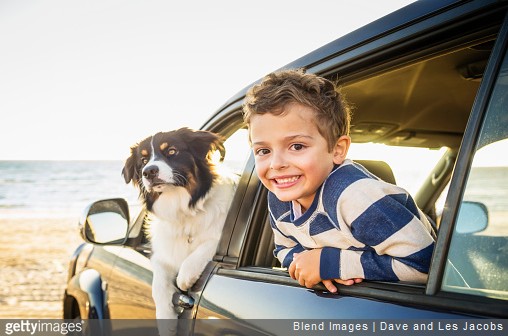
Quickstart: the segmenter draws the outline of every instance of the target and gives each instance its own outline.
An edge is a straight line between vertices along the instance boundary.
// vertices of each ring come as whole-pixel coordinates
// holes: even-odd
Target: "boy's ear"
[[[340,137],[339,137],[333,149],[333,154],[334,160],[333,160],[335,164],[342,164],[345,159],[346,159],[347,155],[351,143],[351,139],[348,135],[344,135]]]

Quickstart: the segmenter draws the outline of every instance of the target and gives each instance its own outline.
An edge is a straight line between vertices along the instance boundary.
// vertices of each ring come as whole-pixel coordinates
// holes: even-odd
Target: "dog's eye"
[[[148,160],[147,158],[142,158],[141,161],[142,164],[145,165],[147,164]]]
[[[170,148],[169,150],[168,148],[167,154],[170,156],[177,154],[177,150],[174,148]]]

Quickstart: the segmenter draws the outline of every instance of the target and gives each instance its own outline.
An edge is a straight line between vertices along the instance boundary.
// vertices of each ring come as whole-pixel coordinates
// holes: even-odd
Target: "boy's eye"
[[[298,151],[303,149],[306,147],[302,144],[294,144],[290,147],[292,147],[292,149]]]
[[[255,154],[259,156],[261,156],[266,155],[270,153],[270,150],[263,148],[255,150]]]

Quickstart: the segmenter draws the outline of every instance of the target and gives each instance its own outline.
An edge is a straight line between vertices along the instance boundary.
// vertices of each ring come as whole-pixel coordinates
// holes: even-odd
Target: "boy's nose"
[[[276,153],[272,153],[272,159],[270,163],[270,169],[277,170],[283,169],[283,168],[287,167],[287,164],[284,158],[284,156]]]

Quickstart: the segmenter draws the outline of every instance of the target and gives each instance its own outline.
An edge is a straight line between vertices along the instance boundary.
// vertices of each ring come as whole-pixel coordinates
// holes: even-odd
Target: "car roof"
[[[437,47],[432,46],[435,27],[448,27],[455,18],[480,17],[479,11],[499,5],[495,0],[488,1],[426,0],[415,2],[404,7],[333,41],[303,56],[281,68],[304,68],[334,80],[340,84],[347,98],[354,107],[351,134],[354,142],[381,142],[386,144],[435,148],[443,147],[458,148],[480,83],[481,77],[491,51],[497,28],[491,29],[479,37],[473,36],[470,41],[460,41],[453,37],[439,38],[456,44]],[[239,92],[223,105],[221,110],[242,100],[251,84]],[[421,46],[415,45],[414,38],[426,34],[430,36],[420,42]],[[476,23],[469,22],[469,27],[478,27]],[[404,50],[398,46],[412,44]],[[365,55],[376,54],[382,55],[376,58]],[[479,69],[477,73],[470,73],[473,68]],[[392,65],[386,60],[393,57]],[[385,50],[395,48],[390,54]],[[428,48],[437,50],[419,51]],[[489,25],[482,21],[481,25]]]
[[[421,0],[410,4],[340,37],[321,47],[303,56],[280,68],[307,68],[317,61],[321,61],[334,55],[366,41],[387,33],[395,29],[442,10],[458,3],[465,2],[462,0]],[[250,87],[262,79],[258,79],[238,92],[227,101],[220,109],[221,109],[243,98]]]

